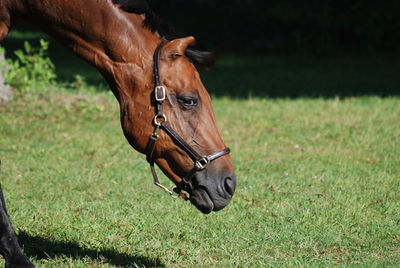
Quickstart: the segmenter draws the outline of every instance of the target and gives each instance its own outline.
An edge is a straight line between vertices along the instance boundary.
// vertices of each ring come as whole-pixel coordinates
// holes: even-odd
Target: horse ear
[[[185,54],[185,52],[188,46],[194,46],[196,43],[196,39],[192,36],[188,36],[190,37],[181,38],[170,41],[166,44],[165,45],[162,51],[162,58],[171,59],[175,59]]]

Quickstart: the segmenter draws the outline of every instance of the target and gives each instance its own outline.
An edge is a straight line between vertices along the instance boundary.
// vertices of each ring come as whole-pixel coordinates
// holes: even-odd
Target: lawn
[[[88,85],[79,91],[63,87],[64,81],[37,92],[18,96],[8,105],[0,108],[0,158],[2,162],[1,182],[12,221],[25,251],[38,267],[89,267],[176,266],[180,267],[213,266],[221,267],[300,266],[326,267],[339,266],[384,267],[400,265],[400,113],[399,80],[392,68],[399,64],[386,56],[370,62],[366,59],[315,59],[301,72],[299,57],[267,57],[236,57],[222,56],[219,71],[202,75],[213,96],[213,105],[221,134],[231,149],[238,180],[237,190],[231,204],[220,212],[204,215],[183,200],[174,200],[153,185],[150,171],[143,156],[131,149],[123,136],[119,122],[118,104],[109,91],[93,90],[98,78],[88,78]],[[376,74],[372,68],[378,62],[384,62],[378,70],[392,70]],[[56,63],[56,67],[71,70],[74,66]],[[263,74],[249,66],[260,66],[267,70]],[[84,73],[93,71],[76,61]],[[378,89],[381,78],[382,91]],[[168,183],[164,175],[162,181]]]

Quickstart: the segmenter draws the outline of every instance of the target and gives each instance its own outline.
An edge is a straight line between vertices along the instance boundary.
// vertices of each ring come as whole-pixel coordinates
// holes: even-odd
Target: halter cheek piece
[[[181,191],[183,190],[187,191],[193,188],[191,181],[192,177],[199,171],[203,170],[207,167],[209,163],[225,155],[230,153],[230,149],[226,148],[209,155],[203,156],[201,155],[192,147],[167,123],[167,118],[163,112],[163,103],[166,97],[166,88],[161,84],[160,69],[160,58],[161,50],[166,41],[164,38],[156,49],[153,58],[153,72],[155,83],[154,95],[155,105],[155,116],[152,124],[155,126],[154,130],[149,139],[146,150],[146,159],[149,163],[154,181],[154,183],[175,198],[180,196],[185,200],[190,199]],[[154,153],[155,145],[159,137],[158,133],[159,129],[163,129],[168,134],[175,144],[187,153],[194,163],[194,167],[189,171],[175,187],[171,190],[160,183],[154,167],[155,160],[153,155]]]

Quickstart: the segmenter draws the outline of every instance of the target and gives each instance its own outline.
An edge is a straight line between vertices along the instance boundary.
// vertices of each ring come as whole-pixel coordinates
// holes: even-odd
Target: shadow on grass
[[[18,239],[27,256],[31,258],[35,258],[39,260],[44,259],[50,259],[62,255],[76,259],[81,258],[88,257],[94,260],[107,263],[119,267],[131,267],[135,266],[146,267],[166,267],[157,259],[151,259],[141,256],[132,256],[119,253],[113,250],[107,249],[99,250],[82,248],[77,244],[73,242],[68,242],[56,241],[49,239],[30,235],[24,232],[19,232]]]

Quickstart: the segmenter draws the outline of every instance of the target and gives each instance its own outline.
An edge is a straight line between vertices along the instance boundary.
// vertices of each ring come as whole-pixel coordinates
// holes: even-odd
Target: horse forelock
[[[167,22],[159,17],[151,10],[149,5],[146,0],[112,0],[113,4],[119,5],[120,8],[126,12],[131,13],[140,14],[144,14],[145,18],[143,22],[143,26],[147,28],[153,32],[157,32],[161,36],[169,40],[180,37],[182,37],[182,34],[178,34],[174,28]],[[215,63],[216,58],[214,54],[210,52],[202,51],[191,48],[188,48],[185,53],[186,57],[193,62],[193,63],[202,67],[208,68],[212,67]]]

